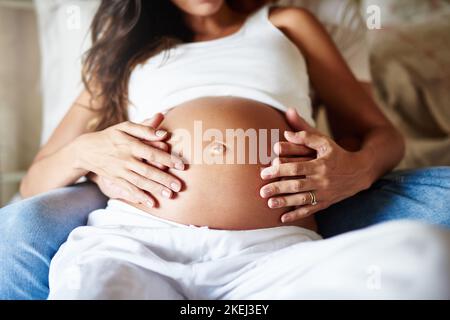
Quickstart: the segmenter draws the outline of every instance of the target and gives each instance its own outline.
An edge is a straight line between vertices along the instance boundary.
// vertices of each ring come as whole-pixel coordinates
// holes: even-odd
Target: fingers
[[[287,223],[306,218],[307,217],[321,210],[325,209],[325,206],[319,204],[317,205],[308,205],[302,206],[293,210],[282,215],[281,220],[283,223]]]
[[[156,148],[147,145],[139,142],[132,142],[132,155],[138,158],[147,160],[150,163],[158,163],[170,168],[174,168],[178,170],[184,170],[185,166],[182,160],[178,157]]]
[[[313,161],[301,162],[297,162],[283,163],[278,165],[274,165],[266,168],[261,171],[261,175],[262,179],[266,180],[281,177],[306,176],[314,174],[318,171],[319,164],[318,160],[311,160]]]
[[[142,142],[150,146],[154,147],[163,151],[167,152],[169,151],[169,147],[167,143],[160,141],[148,141],[142,140]]]
[[[289,156],[315,156],[315,150],[309,148],[303,145],[301,145],[289,142],[277,142],[274,146],[274,152],[279,156],[284,156],[282,157]]]
[[[127,163],[128,169],[132,171],[149,180],[151,180],[165,186],[175,192],[179,192],[182,186],[181,182],[175,177],[168,173],[137,160],[134,160]]]
[[[139,139],[151,141],[159,141],[164,139],[168,137],[168,132],[162,129],[155,129],[151,127],[126,121],[115,126],[116,129],[126,133],[129,135]]]
[[[288,123],[291,127],[292,128],[297,131],[307,130],[313,132],[318,132],[318,130],[313,127],[301,117],[300,116],[294,108],[289,108],[286,112],[286,119]]]
[[[157,195],[157,194],[169,199],[172,197],[173,193],[170,189],[158,183],[148,179],[138,174],[133,171],[128,171],[123,174],[125,180],[132,184],[136,187],[144,191],[146,191],[153,195]]]
[[[150,146],[152,146],[166,152],[169,152],[169,147],[167,143],[158,141],[148,141],[142,140],[142,142]],[[167,167],[161,164],[155,162],[151,162],[150,164],[160,169],[161,170],[166,170],[167,168]]]
[[[158,113],[153,116],[153,117],[142,122],[142,125],[147,126],[154,128],[158,128],[164,119],[164,115],[160,113]]]
[[[303,162],[315,159],[316,157],[316,151],[305,146],[287,141],[289,142],[277,142],[274,146],[274,151],[279,157],[272,159],[272,166],[277,165],[284,163],[299,162]]]
[[[284,135],[286,139],[290,142],[297,144],[301,144],[306,146],[317,151],[317,158],[331,151],[331,139],[321,134],[305,131],[295,132],[285,131]]]
[[[313,160],[316,158],[306,157],[277,157],[272,160],[271,165],[274,166],[284,163],[304,162]]]
[[[288,194],[304,192],[311,190],[315,187],[313,182],[309,179],[292,179],[290,180],[284,180],[271,183],[264,186],[260,189],[260,193],[261,197],[266,198],[282,194]]]
[[[301,192],[303,193],[298,193],[293,195],[289,195],[278,197],[274,197],[269,199],[268,202],[268,206],[273,209],[294,206],[300,206],[309,205],[311,204],[313,200],[311,194],[307,192]],[[318,201],[317,198],[316,196],[316,201]]]
[[[107,195],[113,198],[124,200],[137,204],[143,204],[152,209],[155,205],[155,200],[152,196],[145,193],[145,192],[126,180],[121,178],[116,178],[113,182],[111,180],[109,184],[107,180],[103,180],[103,187],[108,189],[108,193]]]

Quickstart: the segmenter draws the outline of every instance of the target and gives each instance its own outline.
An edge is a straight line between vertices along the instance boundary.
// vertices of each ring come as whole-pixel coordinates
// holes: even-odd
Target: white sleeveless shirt
[[[161,52],[135,68],[131,74],[129,86],[129,119],[134,122],[141,122],[158,112],[164,112],[177,105],[196,98],[211,96],[232,96],[252,99],[269,105],[283,111],[293,106],[307,122],[314,126],[309,91],[309,81],[305,61],[298,47],[269,21],[269,9],[272,4],[267,4],[247,17],[241,29],[230,35],[212,40],[179,44],[171,50],[168,58]]]

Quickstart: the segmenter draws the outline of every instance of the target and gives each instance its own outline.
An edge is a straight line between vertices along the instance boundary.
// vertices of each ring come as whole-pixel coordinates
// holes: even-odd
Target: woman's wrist
[[[353,152],[355,157],[354,164],[358,169],[360,173],[359,178],[361,182],[361,191],[369,188],[379,177],[381,175],[376,168],[373,151],[369,146],[368,146],[360,150]]]
[[[98,184],[98,180],[99,178],[97,174],[93,172],[89,172],[86,174],[86,178],[90,181],[96,184]]]
[[[78,170],[83,172],[82,176],[86,176],[88,175],[90,171],[87,165],[86,164],[85,157],[84,155],[87,149],[85,145],[86,135],[87,134],[83,134],[78,137],[71,142],[68,146],[71,150],[70,152],[73,156],[71,166],[72,164],[73,169]]]

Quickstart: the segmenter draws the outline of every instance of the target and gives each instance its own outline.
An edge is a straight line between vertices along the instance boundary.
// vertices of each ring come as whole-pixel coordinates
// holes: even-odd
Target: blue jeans
[[[86,223],[88,214],[93,210],[104,207],[107,200],[93,184],[82,184],[61,189],[13,204],[0,210],[0,299],[46,299],[48,294],[48,270],[51,259],[73,229]],[[391,172],[374,183],[371,188],[328,208],[317,215],[320,234],[327,237],[362,228],[381,222],[398,219],[414,219],[450,227],[450,167]]]
[[[79,226],[86,225],[88,214],[94,210],[106,206],[107,199],[93,183],[84,183],[77,185],[60,189],[28,199],[24,200],[0,209],[0,299],[46,299],[48,295],[48,272],[51,259],[72,230]]]

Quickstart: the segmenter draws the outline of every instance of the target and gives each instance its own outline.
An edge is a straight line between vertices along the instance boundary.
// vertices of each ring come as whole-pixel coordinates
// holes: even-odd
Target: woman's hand
[[[302,127],[305,131],[293,132],[285,132],[285,137],[289,142],[275,145],[275,152],[280,156],[273,161],[271,167],[266,168],[260,173],[263,179],[283,178],[282,180],[270,183],[261,188],[260,193],[263,198],[269,198],[268,203],[270,208],[292,207],[296,208],[282,216],[282,222],[291,222],[308,216],[331,205],[351,196],[369,187],[372,182],[370,171],[370,163],[366,155],[359,152],[350,152],[343,149],[330,138],[322,134],[316,129],[310,126],[295,113],[296,117],[297,127]],[[314,192],[316,204],[312,205],[313,197],[309,192]],[[292,118],[292,109],[289,114]]]
[[[163,115],[158,114],[153,119],[142,124],[127,122],[116,125],[99,132],[85,134],[76,139],[78,168],[91,172],[98,177],[93,178],[105,194],[111,197],[123,199],[135,203],[141,203],[151,207],[156,206],[156,196],[161,195],[167,198],[171,198],[174,192],[181,191],[181,181],[167,172],[163,171],[165,167],[184,170],[184,164],[181,159],[168,153],[167,145],[163,142],[168,136],[167,131],[154,129],[162,122]]]

